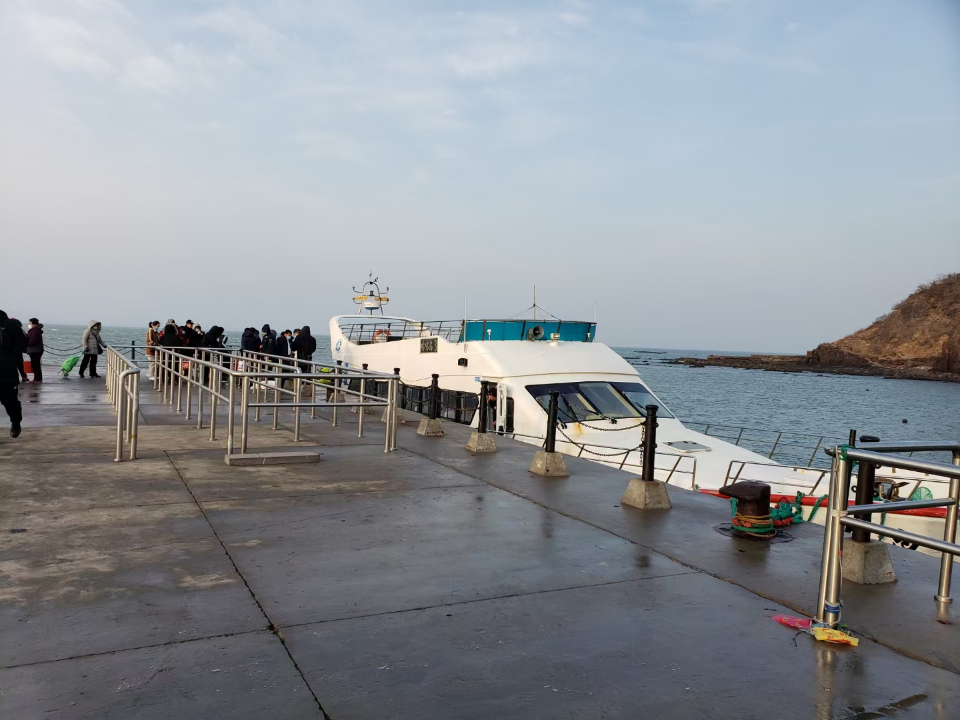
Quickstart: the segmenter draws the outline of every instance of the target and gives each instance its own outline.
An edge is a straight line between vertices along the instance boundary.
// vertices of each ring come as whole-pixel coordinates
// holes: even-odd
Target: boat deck
[[[212,442],[143,387],[138,460],[114,463],[115,419],[101,382],[73,378],[24,387],[25,430],[17,441],[0,435],[0,718],[31,718],[444,718],[943,718],[960,717],[960,625],[933,601],[939,561],[894,546],[891,551],[900,581],[880,588],[844,583],[844,618],[862,639],[857,649],[816,642],[772,621],[772,615],[814,612],[823,527],[791,526],[792,541],[768,545],[729,538],[714,529],[730,519],[727,502],[672,487],[673,510],[647,513],[618,504],[629,475],[585,460],[568,459],[572,476],[558,481],[527,473],[532,447],[500,438],[498,454],[474,457],[464,449],[469,430],[449,423],[446,438],[419,438],[412,423],[400,428],[397,452],[383,454],[382,423],[365,421],[366,438],[356,438],[356,414],[334,428],[326,421],[304,419],[302,448],[323,453],[319,464],[237,467],[224,464],[224,442]],[[273,432],[268,419],[250,426],[250,452],[294,448],[289,426]]]

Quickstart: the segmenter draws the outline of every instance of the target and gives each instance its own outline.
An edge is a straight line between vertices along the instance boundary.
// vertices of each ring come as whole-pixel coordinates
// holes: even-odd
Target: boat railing
[[[374,316],[358,316],[354,318],[344,316],[337,321],[340,329],[349,341],[358,344],[367,344],[414,338],[438,337],[451,342],[460,342],[463,332],[463,320],[431,321],[415,321],[396,318],[378,318]]]
[[[683,419],[683,423],[686,427],[751,450],[772,460],[778,458],[786,464],[797,466],[814,467],[818,462],[824,464],[819,451],[834,441],[843,442],[844,437],[792,431],[781,431]]]
[[[628,449],[600,444],[575,441],[564,435],[556,439],[556,447],[558,451],[577,457],[582,457],[621,469],[642,469],[642,443],[637,447]],[[658,478],[669,484],[675,477],[689,476],[691,489],[697,489],[697,458],[693,455],[667,452],[657,449],[655,456],[655,469],[658,474]],[[542,448],[547,439],[543,436],[512,432],[498,432],[502,435],[513,438],[523,438],[527,440],[537,440]],[[662,463],[657,463],[661,457],[666,458]]]
[[[960,442],[943,442],[871,443],[869,449],[842,444],[824,451],[832,457],[829,491],[829,515],[825,528],[816,619],[834,628],[840,623],[842,574],[841,567],[845,527],[862,532],[866,541],[873,532],[916,546],[941,552],[941,562],[936,601],[942,604],[951,602],[952,556],[960,556],[960,546],[956,542],[958,507],[960,500]],[[949,481],[948,497],[898,502],[900,510],[915,510],[941,507],[946,509],[943,540],[913,533],[863,520],[857,517],[883,511],[884,506],[870,502],[848,506],[854,463],[862,468],[880,466],[896,468],[944,478]],[[952,464],[938,462],[892,453],[949,451],[952,455]]]

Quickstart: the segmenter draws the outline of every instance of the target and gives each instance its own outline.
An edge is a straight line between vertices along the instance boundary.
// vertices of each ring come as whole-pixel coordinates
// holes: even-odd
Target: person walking
[[[284,357],[289,357],[291,352],[290,349],[291,335],[292,335],[291,331],[287,329],[277,337],[276,343],[275,354]]]
[[[103,344],[100,336],[101,322],[92,320],[88,324],[87,330],[84,331],[81,342],[84,354],[79,371],[79,377],[83,379],[85,370],[89,367],[91,378],[97,378],[101,377],[97,374],[97,363],[99,355],[103,352]]]
[[[243,332],[241,339],[241,350],[249,352],[259,352],[261,346],[259,334],[254,327],[247,327]]]
[[[43,378],[42,374],[41,357],[44,353],[43,326],[36,318],[31,318],[29,322],[26,345],[26,352],[30,359],[31,367],[33,375],[33,382],[38,384],[42,382]]]
[[[26,346],[26,339],[20,322],[11,318],[0,309],[0,402],[8,415],[10,422],[10,434],[14,439],[21,434],[22,412],[22,407],[18,397],[20,376],[19,371],[19,366],[22,362],[22,356]]]

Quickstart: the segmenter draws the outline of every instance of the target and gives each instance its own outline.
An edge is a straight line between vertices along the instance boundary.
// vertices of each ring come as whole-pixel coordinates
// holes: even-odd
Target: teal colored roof
[[[528,340],[528,333],[538,326],[544,330],[539,340],[550,342],[552,334],[559,334],[559,340],[567,342],[592,342],[596,333],[596,323],[577,321],[549,320],[468,320],[465,324],[463,341],[493,341]]]

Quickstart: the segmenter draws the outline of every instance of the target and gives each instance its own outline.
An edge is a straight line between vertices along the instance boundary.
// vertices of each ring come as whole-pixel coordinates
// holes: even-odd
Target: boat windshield
[[[658,417],[674,417],[641,382],[566,382],[537,385],[529,385],[525,387],[546,411],[549,406],[549,393],[556,390],[559,394],[558,418],[564,422],[593,421],[607,419],[640,418],[646,416],[645,405],[652,404],[658,406]]]

